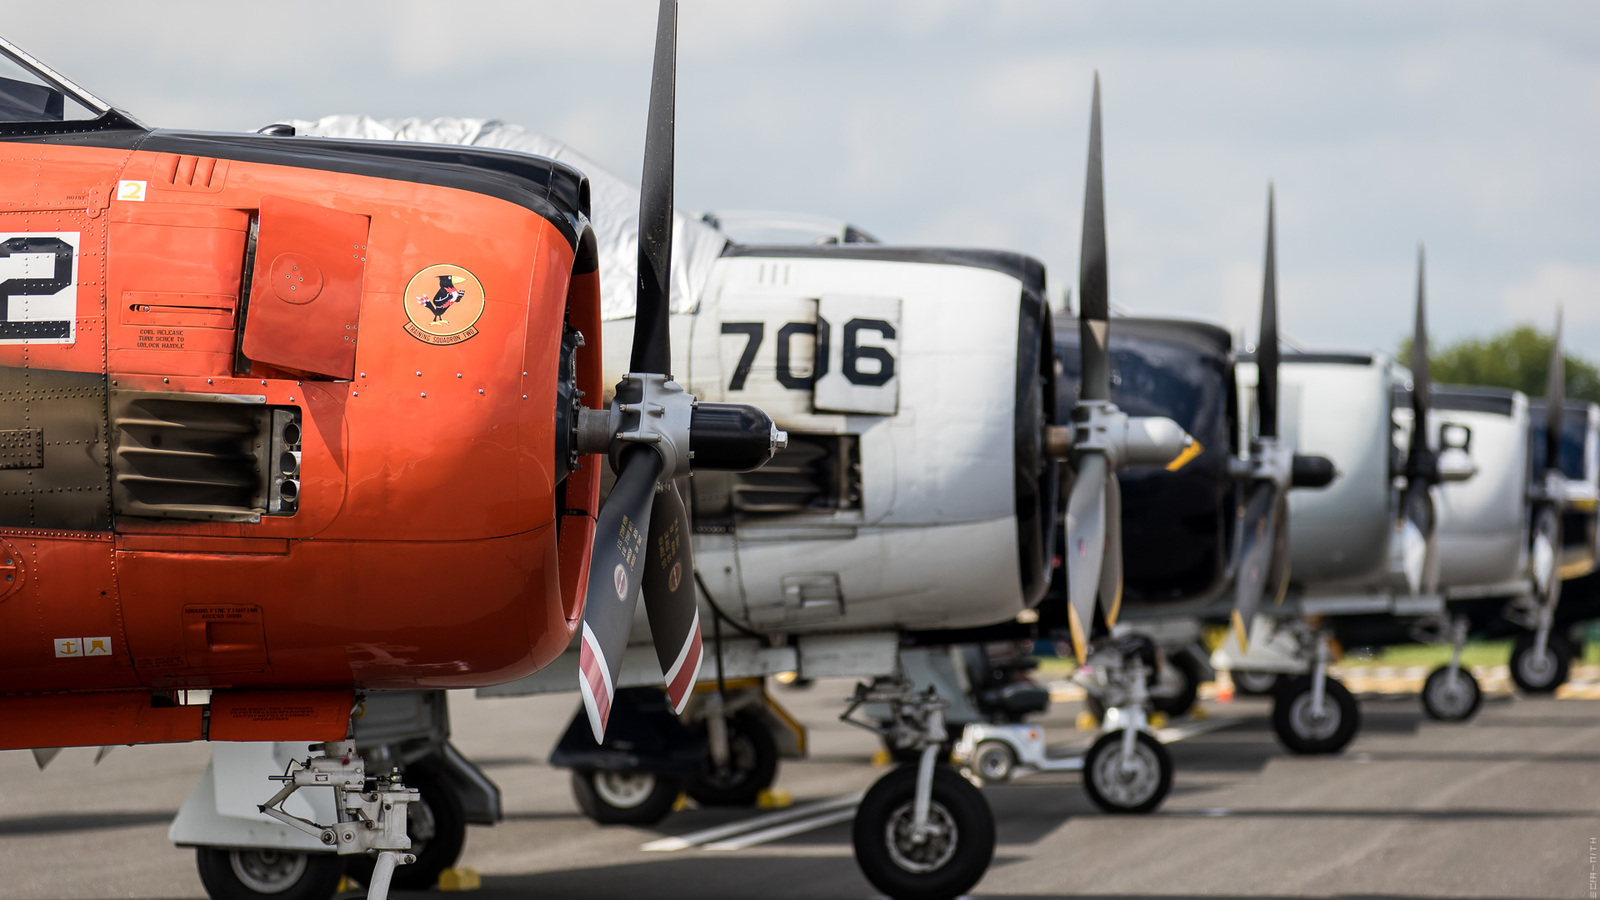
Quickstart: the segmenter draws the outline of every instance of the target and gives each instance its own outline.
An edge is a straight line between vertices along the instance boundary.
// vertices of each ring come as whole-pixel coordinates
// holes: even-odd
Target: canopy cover
[[[384,119],[349,114],[328,116],[315,120],[291,120],[297,135],[466,145],[507,150],[558,160],[583,172],[590,179],[591,217],[599,252],[603,316],[608,319],[631,318],[634,314],[637,280],[639,185],[617,176],[561,142],[518,126],[490,119],[448,117],[425,120],[418,118]],[[674,218],[671,281],[671,310],[675,313],[692,313],[708,280],[713,263],[728,241],[721,231],[698,219],[677,211]]]

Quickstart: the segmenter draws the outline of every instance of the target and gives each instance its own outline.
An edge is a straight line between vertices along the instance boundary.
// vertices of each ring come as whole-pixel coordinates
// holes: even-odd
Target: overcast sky
[[[1112,298],[1126,312],[1204,317],[1255,333],[1267,180],[1278,185],[1280,313],[1287,333],[1305,345],[1392,349],[1408,328],[1418,241],[1428,244],[1430,311],[1436,341],[1485,334],[1522,321],[1548,328],[1556,301],[1564,302],[1573,350],[1600,359],[1600,7],[1588,2],[1145,3],[685,0],[681,14],[677,201],[682,209],[787,209],[845,218],[888,241],[1002,247],[1040,256],[1056,287],[1075,286],[1090,89],[1094,70],[1102,75]],[[546,132],[634,180],[640,168],[655,7],[653,0],[538,2],[114,2],[0,0],[6,36],[152,126],[232,130],[344,111],[384,116],[485,115]]]

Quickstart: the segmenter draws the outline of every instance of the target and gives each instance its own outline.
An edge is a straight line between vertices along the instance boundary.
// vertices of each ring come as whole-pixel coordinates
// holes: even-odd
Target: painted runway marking
[[[1155,731],[1155,736],[1164,744],[1170,744],[1189,738],[1221,730],[1244,722],[1247,717],[1237,716],[1210,718],[1162,728]]]
[[[737,837],[763,831],[773,831],[790,823],[811,822],[811,817],[842,812],[851,817],[864,794],[858,793],[824,800],[676,837],[660,839],[643,844],[640,849],[649,852],[671,852],[718,842],[729,842]],[[829,822],[789,833],[795,834],[834,823]],[[737,849],[730,847],[722,847],[721,849]]]
[[[698,847],[707,851],[731,851],[740,850],[848,822],[853,818],[863,795],[859,793],[819,801],[675,837],[662,838],[642,844],[640,849],[647,852],[674,852]],[[1155,736],[1165,745],[1232,726],[1244,721],[1244,717],[1225,717],[1187,723],[1158,730]],[[1083,757],[1079,756],[1069,758],[1081,769]]]
[[[854,818],[859,797],[856,797],[849,807],[821,814],[814,817],[784,825],[779,825],[735,838],[715,842],[705,845],[707,851],[728,851],[742,849],[850,821]]]

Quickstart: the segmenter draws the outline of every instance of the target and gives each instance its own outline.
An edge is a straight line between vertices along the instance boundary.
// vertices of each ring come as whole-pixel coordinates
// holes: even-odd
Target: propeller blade
[[[675,84],[677,13],[677,0],[660,0],[641,189],[639,223],[638,284],[630,372],[670,374],[671,356],[669,328],[670,308],[670,256],[673,229]]]
[[[111,745],[101,745],[98,749],[93,762],[96,766],[112,752],[115,747]]]
[[[646,534],[642,529],[650,519],[656,491],[657,478],[664,464],[656,450],[640,446],[624,453],[618,478],[597,520],[583,616],[579,687],[597,744],[602,742],[614,695],[615,687],[639,595],[640,573],[645,564]]]
[[[1257,351],[1258,371],[1258,383],[1257,396],[1259,437],[1276,438],[1278,434],[1278,372],[1280,356],[1277,320],[1274,189],[1269,183],[1266,250],[1260,328]]]
[[[1235,607],[1232,618],[1232,624],[1241,648],[1248,651],[1248,636],[1273,570],[1274,552],[1279,532],[1278,521],[1280,505],[1277,486],[1273,482],[1262,480],[1255,484],[1237,524],[1238,567],[1235,578]]]
[[[1106,523],[1105,496],[1107,479],[1110,474],[1105,458],[1099,453],[1084,454],[1080,463],[1068,502],[1066,527],[1069,624],[1078,661],[1085,662],[1092,631],[1106,543]]]
[[[1108,326],[1109,312],[1105,215],[1102,164],[1100,96],[1099,76],[1096,72],[1092,104],[1080,265],[1079,314],[1082,359],[1081,398],[1085,400],[1109,400]]]
[[[54,748],[35,748],[31,751],[38,769],[42,771],[50,764],[57,755],[61,752],[62,748],[56,747]]]
[[[1413,385],[1411,394],[1414,415],[1409,446],[1407,466],[1408,477],[1424,471],[1423,458],[1428,452],[1428,414],[1431,396],[1431,383],[1425,312],[1425,262],[1423,249],[1419,244],[1417,290],[1414,329],[1410,363]]]
[[[1430,489],[1423,484],[1415,488],[1409,487],[1402,495],[1403,508],[1402,535],[1402,563],[1410,594],[1415,596],[1433,587],[1428,581],[1428,574],[1432,560],[1436,553],[1434,545],[1434,506]]]
[[[1554,473],[1560,473],[1560,452],[1561,436],[1564,414],[1564,357],[1562,347],[1562,310],[1558,307],[1549,368],[1546,393],[1546,471]]]
[[[1288,499],[1287,495],[1280,495],[1275,520],[1275,533],[1272,554],[1271,574],[1269,582],[1274,595],[1274,606],[1281,606],[1285,598],[1290,584],[1291,564],[1289,545],[1289,520]]]
[[[695,685],[702,659],[702,639],[693,579],[693,564],[690,523],[683,501],[675,485],[671,485],[656,500],[651,510],[648,547],[643,575],[643,598],[657,655],[666,680],[668,694],[675,712],[682,713]]]
[[[1122,522],[1121,509],[1120,482],[1114,472],[1108,472],[1106,483],[1105,514],[1107,523],[1103,565],[1099,585],[1099,596],[1106,607],[1105,620],[1108,627],[1114,626],[1119,617],[1123,591]]]
[[[1544,503],[1535,522],[1532,549],[1532,566],[1536,589],[1542,603],[1551,609],[1559,598],[1561,579],[1559,574],[1561,549],[1560,512],[1554,503]]]

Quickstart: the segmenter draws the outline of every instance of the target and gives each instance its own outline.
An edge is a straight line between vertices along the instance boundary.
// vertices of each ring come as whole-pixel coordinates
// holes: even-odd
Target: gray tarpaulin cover
[[[404,119],[377,119],[362,115],[331,115],[314,121],[292,120],[298,135],[467,145],[508,150],[555,159],[588,175],[591,193],[591,219],[599,249],[603,314],[608,320],[633,316],[637,281],[637,249],[639,189],[636,183],[612,174],[557,140],[497,120],[468,118]],[[719,230],[680,212],[675,214],[672,254],[671,311],[692,312],[727,239]]]

